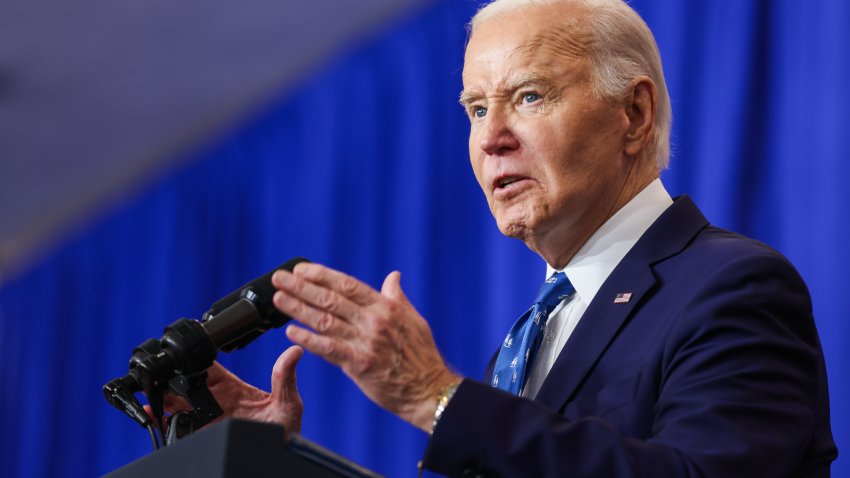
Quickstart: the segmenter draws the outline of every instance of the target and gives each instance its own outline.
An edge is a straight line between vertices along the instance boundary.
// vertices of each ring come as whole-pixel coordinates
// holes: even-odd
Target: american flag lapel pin
[[[632,292],[626,292],[624,293],[620,293],[616,294],[613,304],[621,304],[628,303],[630,300],[632,296]]]

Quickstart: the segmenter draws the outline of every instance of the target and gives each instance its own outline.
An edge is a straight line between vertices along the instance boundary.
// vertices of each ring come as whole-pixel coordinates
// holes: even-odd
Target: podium
[[[333,453],[295,434],[285,441],[283,428],[277,425],[239,420],[229,419],[197,432],[169,446],[156,451],[108,474],[104,478],[192,478],[196,477],[213,478],[273,477],[288,478],[380,478],[380,476]]]

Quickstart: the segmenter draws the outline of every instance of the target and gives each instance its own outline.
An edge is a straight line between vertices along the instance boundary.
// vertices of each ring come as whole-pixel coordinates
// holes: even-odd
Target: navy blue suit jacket
[[[566,477],[826,477],[837,452],[831,435],[825,370],[808,291],[795,269],[783,256],[763,244],[710,225],[689,198],[681,197],[650,227],[604,283],[558,357],[535,400],[516,397],[469,379],[462,383],[441,418],[428,445],[423,462],[424,467],[449,476]],[[632,292],[630,302],[614,304],[616,294]]]

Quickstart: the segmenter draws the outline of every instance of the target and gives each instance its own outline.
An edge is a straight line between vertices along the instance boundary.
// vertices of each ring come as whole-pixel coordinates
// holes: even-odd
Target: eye
[[[539,94],[532,92],[523,95],[523,102],[527,104],[532,103],[539,101],[542,98]]]
[[[482,118],[487,115],[486,114],[487,109],[483,107],[479,106],[473,106],[472,109],[472,113],[474,117],[478,118]]]

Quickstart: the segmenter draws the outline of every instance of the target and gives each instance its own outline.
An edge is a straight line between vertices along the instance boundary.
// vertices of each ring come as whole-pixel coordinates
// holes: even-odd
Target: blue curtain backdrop
[[[447,0],[375,35],[336,59],[298,89],[237,130],[210,143],[189,166],[166,175],[147,190],[115,204],[110,214],[81,228],[68,242],[0,291],[0,474],[7,476],[90,476],[105,473],[151,451],[147,433],[104,402],[100,389],[104,382],[124,373],[131,348],[179,317],[198,317],[217,297],[298,254],[352,273],[376,287],[393,268],[403,271],[402,285],[430,323],[448,362],[465,375],[478,377],[503,334],[526,305],[545,271],[542,262],[521,244],[499,235],[469,168],[466,150],[467,121],[456,100],[460,87],[465,22],[478,6],[473,1]],[[850,267],[850,253],[845,243],[850,234],[847,112],[850,108],[850,92],[843,81],[850,76],[850,7],[842,0],[661,1],[635,0],[632,5],[645,17],[660,43],[674,108],[674,158],[663,178],[672,194],[692,194],[711,221],[767,242],[793,260],[810,287],[829,372],[834,432],[840,446],[848,447],[850,390],[846,272]],[[306,406],[304,435],[388,476],[413,476],[426,439],[422,434],[369,402],[337,369],[310,355],[300,365],[299,380]],[[267,388],[274,357],[289,344],[280,330],[221,360],[248,381]],[[832,475],[850,477],[850,460],[839,458]]]

